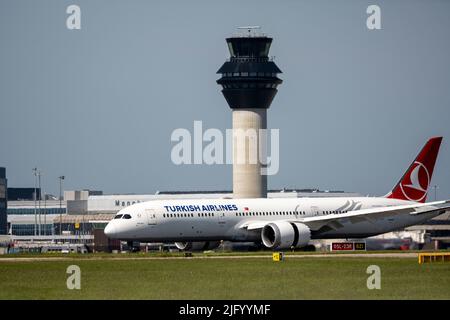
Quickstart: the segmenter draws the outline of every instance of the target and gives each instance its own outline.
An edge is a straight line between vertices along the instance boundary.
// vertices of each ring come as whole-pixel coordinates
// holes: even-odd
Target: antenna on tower
[[[247,32],[250,32],[255,29],[261,29],[261,27],[259,26],[240,26],[242,27],[238,27],[238,29],[245,29],[249,31]]]
[[[249,31],[246,34],[246,35],[241,34],[237,36],[257,36],[262,36],[264,35],[259,32],[258,31],[262,28],[259,26],[241,26],[236,28],[239,30],[245,30]]]

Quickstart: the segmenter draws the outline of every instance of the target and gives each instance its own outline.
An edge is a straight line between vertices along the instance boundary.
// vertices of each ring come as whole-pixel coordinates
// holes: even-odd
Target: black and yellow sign
[[[280,261],[284,260],[284,257],[283,252],[275,252],[277,253],[273,253],[273,261],[279,262]]]

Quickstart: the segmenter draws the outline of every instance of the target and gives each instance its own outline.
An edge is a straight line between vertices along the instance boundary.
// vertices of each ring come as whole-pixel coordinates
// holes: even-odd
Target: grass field
[[[120,256],[112,260],[100,255],[98,259],[84,258],[69,258],[59,261],[17,261],[10,259],[0,261],[0,299],[450,299],[450,263],[440,263],[419,265],[416,258],[350,258],[345,257],[333,258],[287,258],[282,262],[274,262],[269,258],[248,258],[164,259],[155,260],[139,259],[124,259]],[[81,290],[68,290],[66,286],[67,277],[66,268],[73,263],[81,268]],[[374,264],[381,268],[381,290],[367,290],[366,281],[369,276],[366,272],[367,267]]]

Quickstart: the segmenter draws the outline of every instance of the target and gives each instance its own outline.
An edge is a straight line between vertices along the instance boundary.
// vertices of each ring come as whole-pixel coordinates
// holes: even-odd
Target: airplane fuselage
[[[335,216],[357,210],[414,204],[416,202],[388,198],[368,197],[357,197],[351,198],[340,197],[336,198],[297,198],[245,199],[159,200],[136,204],[121,210],[108,225],[105,231],[110,237],[128,241],[155,242],[208,241],[261,241],[261,230],[248,230],[242,226],[252,221],[265,222],[269,223],[277,221],[300,222],[305,218],[333,215]],[[342,222],[340,228],[319,230],[311,233],[311,239],[324,238],[362,238],[397,230],[420,223],[439,215],[435,212],[416,215],[412,215],[408,213],[368,220]]]

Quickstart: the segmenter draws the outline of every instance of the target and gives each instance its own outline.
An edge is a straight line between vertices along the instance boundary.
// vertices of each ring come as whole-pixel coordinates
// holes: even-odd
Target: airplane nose
[[[110,238],[113,238],[116,233],[116,228],[111,224],[113,223],[108,223],[105,228],[104,231],[105,235]]]

